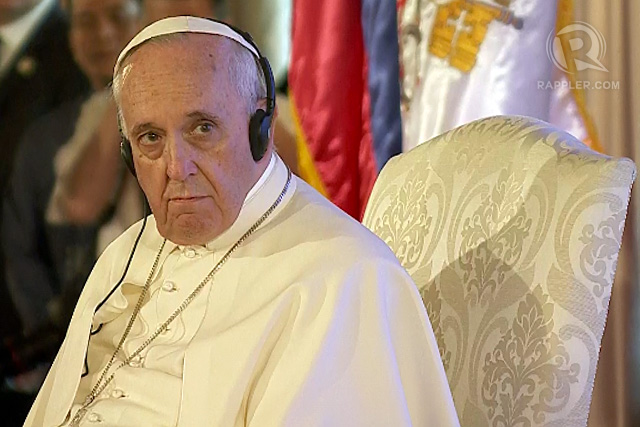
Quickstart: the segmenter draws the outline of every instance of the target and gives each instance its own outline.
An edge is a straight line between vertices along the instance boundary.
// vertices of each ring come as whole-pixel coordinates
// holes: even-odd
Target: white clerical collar
[[[4,73],[6,67],[13,62],[15,56],[18,55],[22,47],[36,30],[45,18],[47,13],[55,6],[56,0],[42,0],[39,4],[34,7],[28,12],[16,20],[7,24],[0,26],[0,38],[2,42],[1,50],[0,75]]]
[[[273,153],[269,163],[262,175],[248,193],[236,221],[222,234],[203,246],[192,245],[188,246],[170,244],[182,251],[198,253],[217,251],[231,246],[268,210],[281,193],[288,179],[289,171],[287,167],[277,154]],[[295,190],[295,181],[292,177],[287,193],[278,207],[278,211],[286,204]],[[270,219],[275,216],[277,212],[271,213]]]
[[[247,194],[243,203],[243,206],[247,204],[264,184],[272,172],[276,162],[276,155],[273,151],[271,157],[267,167],[259,179],[252,187]]]

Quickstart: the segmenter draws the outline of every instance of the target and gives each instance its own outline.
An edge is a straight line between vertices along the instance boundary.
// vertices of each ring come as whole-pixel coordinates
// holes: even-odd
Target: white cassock
[[[282,202],[257,231],[251,235],[178,318],[143,353],[140,363],[117,370],[113,381],[91,405],[81,425],[156,426],[169,425],[190,426],[455,426],[459,424],[433,332],[415,286],[387,246],[358,222],[349,217],[295,176]],[[122,286],[94,316],[95,308],[119,279],[141,224],[136,224],[109,246],[96,264],[77,305],[67,336],[27,419],[25,426],[65,426],[87,395],[116,346],[163,240],[151,216]],[[180,305],[185,295],[195,288],[222,256],[273,204],[287,181],[287,168],[275,154],[268,169],[247,197],[237,220],[225,233],[203,247],[182,247],[167,241],[145,303],[118,359],[122,360]],[[91,326],[104,323],[100,332],[92,336],[88,354],[89,374],[81,379]]]

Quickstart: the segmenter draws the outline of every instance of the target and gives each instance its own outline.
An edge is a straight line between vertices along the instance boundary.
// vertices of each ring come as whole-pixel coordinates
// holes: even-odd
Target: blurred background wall
[[[291,29],[291,16],[292,0],[245,0],[239,1],[227,0],[221,5],[220,10],[227,14],[230,21],[241,28],[249,31],[260,47],[264,55],[268,57],[273,70],[277,85],[280,86],[286,77],[291,47],[290,33]]]
[[[640,285],[638,263],[640,243],[640,192],[637,182],[632,195],[631,209],[628,215],[610,306],[609,316],[603,340],[601,358],[598,366],[589,426],[640,426]],[[625,156],[637,161],[640,153],[640,68],[640,27],[636,24],[640,18],[640,2],[624,0],[597,1],[575,0],[575,20],[587,22],[595,27],[602,33],[608,45],[604,63],[610,73],[586,69],[584,80],[594,81],[603,79],[620,82],[620,90],[591,90],[586,93],[588,107],[595,121],[605,153],[614,156]]]

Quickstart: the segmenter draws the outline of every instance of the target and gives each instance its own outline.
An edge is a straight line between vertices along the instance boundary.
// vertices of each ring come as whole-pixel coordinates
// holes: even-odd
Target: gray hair
[[[223,36],[213,36],[223,39],[232,44],[231,54],[226,59],[226,65],[228,74],[234,83],[236,92],[240,98],[245,100],[248,116],[253,115],[258,108],[258,103],[267,97],[266,80],[258,60],[253,53],[240,44]],[[183,40],[187,38],[188,33],[175,33],[156,37],[145,42],[130,51],[121,61],[113,80],[112,91],[117,106],[118,116],[122,131],[126,132],[120,106],[120,97],[124,78],[130,69],[130,64],[125,64],[131,55],[142,46],[148,43],[164,44],[178,40]]]

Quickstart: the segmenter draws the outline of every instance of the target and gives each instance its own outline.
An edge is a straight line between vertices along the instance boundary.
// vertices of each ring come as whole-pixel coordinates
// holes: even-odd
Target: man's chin
[[[202,223],[202,220],[198,218],[189,218],[189,215],[183,215],[173,220],[165,227],[158,226],[159,233],[168,240],[179,245],[205,245],[216,238],[221,233]]]

